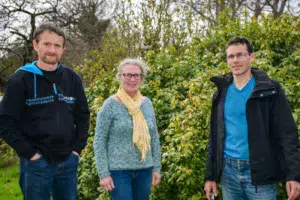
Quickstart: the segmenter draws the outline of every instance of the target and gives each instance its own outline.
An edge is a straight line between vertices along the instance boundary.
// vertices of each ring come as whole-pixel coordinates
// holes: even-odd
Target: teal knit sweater
[[[98,174],[100,178],[103,178],[110,175],[110,170],[133,170],[153,167],[153,171],[160,172],[161,166],[161,154],[159,138],[154,111],[151,101],[147,97],[142,103],[140,108],[146,120],[149,130],[151,138],[151,148],[147,153],[145,161],[141,161],[141,154],[135,145],[134,147],[132,140],[133,128],[133,123],[132,118],[129,114],[125,105],[119,102],[112,97],[109,97],[104,103],[97,116],[95,137],[94,138],[94,150]]]

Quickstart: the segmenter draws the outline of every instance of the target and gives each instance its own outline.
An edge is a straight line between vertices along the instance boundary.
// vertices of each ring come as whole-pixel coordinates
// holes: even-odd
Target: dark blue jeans
[[[224,159],[224,167],[221,180],[222,192],[223,196],[223,200],[276,200],[277,193],[277,186],[274,184],[264,185],[255,187],[255,186],[251,184],[250,168],[249,161],[245,160],[241,160],[228,157]]]
[[[49,200],[52,193],[52,200],[76,200],[77,194],[77,176],[78,158],[79,157],[72,153],[67,160],[59,164],[49,164],[42,156],[36,160],[30,161],[20,156],[20,178],[19,183],[25,200]]]
[[[110,171],[114,184],[115,188],[114,190],[110,192],[112,197],[112,200],[148,200],[150,195],[151,186],[152,178],[152,167],[150,168],[135,170],[116,170]]]

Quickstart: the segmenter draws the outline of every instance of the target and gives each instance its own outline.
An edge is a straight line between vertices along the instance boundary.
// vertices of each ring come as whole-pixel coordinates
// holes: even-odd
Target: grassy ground
[[[22,198],[21,190],[20,190],[18,182],[19,166],[17,165],[11,165],[11,166],[0,168],[0,200],[21,200]]]

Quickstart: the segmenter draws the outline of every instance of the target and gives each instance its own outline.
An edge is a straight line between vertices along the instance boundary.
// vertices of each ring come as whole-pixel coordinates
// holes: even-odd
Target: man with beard
[[[33,46],[38,56],[38,60],[21,67],[10,78],[6,85],[5,92],[0,107],[0,135],[6,143],[12,147],[18,153],[20,160],[20,186],[25,200],[50,200],[51,196],[53,200],[60,200],[65,199],[72,200],[76,199],[77,173],[79,154],[85,146],[87,141],[89,125],[89,111],[87,101],[80,77],[71,69],[64,66],[59,63],[63,53],[66,49],[64,33],[56,26],[49,24],[43,24],[35,30],[33,37]]]
[[[300,193],[300,150],[297,127],[295,123],[284,92],[278,82],[270,78],[265,71],[250,67],[255,57],[252,44],[245,37],[235,37],[228,42],[226,48],[227,63],[231,72],[222,76],[213,77],[211,81],[215,83],[218,89],[214,95],[212,105],[210,132],[210,138],[207,157],[207,164],[205,178],[206,182],[204,187],[207,199],[211,200],[211,189],[216,196],[217,194],[217,187],[216,183],[220,182],[222,187],[223,200],[256,200],[260,199],[269,200],[275,200],[278,193],[276,183],[286,181],[286,190],[289,197],[288,200],[296,200]]]

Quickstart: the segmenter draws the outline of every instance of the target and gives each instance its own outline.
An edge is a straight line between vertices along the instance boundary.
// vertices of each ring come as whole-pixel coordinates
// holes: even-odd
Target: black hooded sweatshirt
[[[79,154],[85,146],[87,141],[89,125],[89,117],[90,115],[86,98],[80,77],[71,69],[63,66],[59,64],[56,70],[51,72],[47,72],[43,71],[36,66],[36,61],[22,67],[13,75],[10,78],[6,85],[4,96],[0,104],[0,137],[9,145],[16,150],[17,154],[29,160],[38,152],[50,163],[59,163],[67,159],[71,152],[75,151]]]

